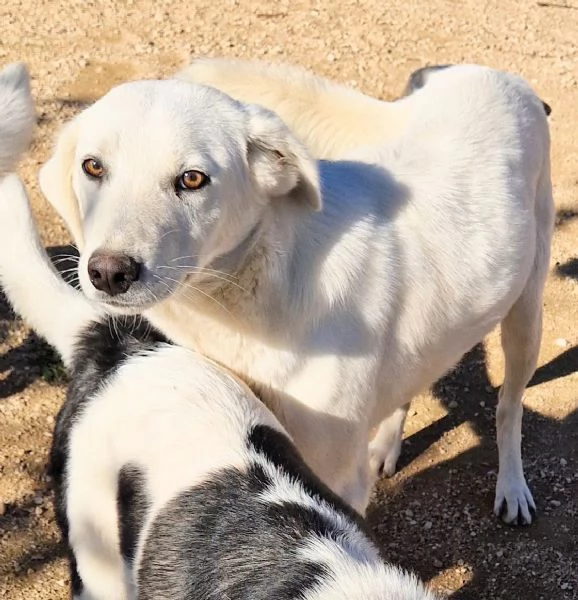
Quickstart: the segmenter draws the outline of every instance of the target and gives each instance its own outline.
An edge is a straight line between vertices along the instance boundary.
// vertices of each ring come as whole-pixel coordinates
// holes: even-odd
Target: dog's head
[[[124,312],[139,312],[177,292],[191,278],[202,278],[208,267],[224,256],[233,256],[258,227],[265,214],[290,204],[300,210],[320,210],[320,197],[317,167],[303,146],[276,115],[257,106],[240,104],[217,90],[175,80],[131,82],[115,88],[65,127],[52,157],[41,169],[39,186],[66,223],[81,252],[79,279],[86,296]]]

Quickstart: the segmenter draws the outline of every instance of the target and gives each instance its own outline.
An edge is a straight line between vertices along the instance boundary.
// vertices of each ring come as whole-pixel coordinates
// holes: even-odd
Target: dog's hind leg
[[[534,373],[538,356],[541,337],[542,320],[541,307],[541,291],[532,281],[531,289],[527,289],[517,301],[501,324],[502,345],[505,356],[505,380],[499,392],[499,400],[497,410],[497,439],[499,455],[499,469],[494,510],[497,516],[501,515],[505,522],[511,524],[529,524],[532,520],[531,512],[536,510],[535,504],[524,477],[521,453],[522,397],[527,384]]]
[[[550,188],[548,183],[546,201],[537,206],[536,217],[538,230],[534,266],[522,293],[501,323],[501,338],[505,359],[505,378],[499,393],[497,412],[497,440],[499,455],[499,469],[495,499],[494,512],[509,524],[530,524],[536,507],[524,476],[521,452],[522,399],[524,391],[536,368],[542,335],[542,296],[549,265],[550,245],[554,214]]]
[[[67,285],[54,268],[39,239],[24,186],[16,175],[10,175],[0,180],[0,282],[8,299],[16,311],[33,327],[35,331],[53,345],[68,366],[72,357],[76,336],[90,322],[101,318],[101,311],[89,303],[82,294]]]
[[[376,434],[369,445],[369,461],[370,473],[376,478],[384,476],[390,477],[395,473],[397,461],[401,451],[403,430],[410,403],[407,403],[395,411],[385,419],[381,423]]]

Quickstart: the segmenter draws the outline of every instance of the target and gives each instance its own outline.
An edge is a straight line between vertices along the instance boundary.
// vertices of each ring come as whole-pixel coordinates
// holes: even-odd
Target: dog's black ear
[[[445,64],[443,65],[435,65],[419,68],[411,73],[402,94],[402,97],[408,96],[425,85],[429,76],[433,72],[438,71],[453,66],[450,64]]]
[[[551,114],[552,110],[550,106],[550,105],[543,101],[541,101],[545,111],[546,115],[548,116]]]
[[[251,172],[258,186],[270,199],[288,197],[304,204],[316,211],[320,210],[322,205],[318,170],[316,161],[312,159],[303,143],[296,137],[276,114],[259,106],[247,104],[248,119],[247,158]]]

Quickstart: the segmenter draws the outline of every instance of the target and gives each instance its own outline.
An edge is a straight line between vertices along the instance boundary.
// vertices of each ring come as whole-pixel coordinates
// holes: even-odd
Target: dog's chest
[[[299,368],[301,360],[297,353],[286,348],[277,348],[256,337],[244,334],[234,327],[191,310],[178,307],[157,307],[147,314],[148,319],[175,343],[195,350],[232,370],[249,382],[253,381],[274,389],[281,389],[295,370]]]

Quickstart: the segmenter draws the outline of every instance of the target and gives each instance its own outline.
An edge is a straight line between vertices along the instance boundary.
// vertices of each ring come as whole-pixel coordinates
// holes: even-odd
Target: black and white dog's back
[[[62,280],[52,266],[39,241],[24,188],[16,175],[0,179],[0,280],[13,307],[59,351],[70,370],[71,382],[66,401],[58,416],[51,457],[59,524],[70,552],[72,594],[77,600],[166,599],[316,599],[411,600],[434,598],[415,577],[382,562],[359,517],[315,478],[276,419],[241,381],[217,365],[188,350],[171,345],[137,317],[114,323]],[[22,146],[8,139],[1,151],[15,162]],[[28,89],[20,88],[21,102],[30,102]],[[0,105],[0,121],[5,117]]]

